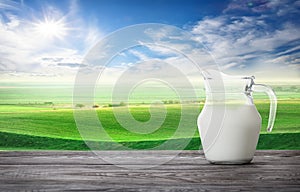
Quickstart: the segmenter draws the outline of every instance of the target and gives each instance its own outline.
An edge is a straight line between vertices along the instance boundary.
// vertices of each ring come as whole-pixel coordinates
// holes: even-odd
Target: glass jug
[[[208,161],[215,164],[242,164],[251,162],[255,152],[261,127],[261,117],[256,108],[253,102],[252,92],[255,91],[260,92],[264,92],[270,97],[270,110],[267,130],[271,133],[275,119],[277,104],[276,96],[273,90],[268,86],[254,83],[254,76],[248,77],[237,77],[229,76],[217,71],[203,71],[206,96],[205,104],[198,118],[197,122],[200,135],[205,156]]]

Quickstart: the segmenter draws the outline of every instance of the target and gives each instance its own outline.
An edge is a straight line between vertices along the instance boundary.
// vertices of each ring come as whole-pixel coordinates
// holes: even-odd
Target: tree
[[[121,101],[119,105],[122,106],[126,106],[126,103],[122,101],[122,103]]]
[[[85,106],[84,104],[76,104],[76,108],[77,107],[81,108]]]

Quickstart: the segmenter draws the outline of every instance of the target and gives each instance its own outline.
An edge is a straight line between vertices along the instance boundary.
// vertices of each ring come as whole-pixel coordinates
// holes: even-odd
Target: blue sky
[[[77,3],[80,8],[78,12],[82,15],[84,19],[88,21],[92,18],[105,32],[111,32],[119,28],[141,23],[152,23],[150,22],[169,24],[181,27],[187,24],[196,22],[206,15],[220,14],[226,6],[225,1],[209,1],[189,0],[183,2],[182,0],[153,0],[149,1],[133,0],[96,0],[92,1],[78,1]],[[55,5],[61,9],[67,11],[69,1],[48,1],[47,4],[51,5]],[[37,8],[40,6],[40,0],[32,3],[33,6]]]
[[[211,51],[222,70],[230,74],[247,74],[283,80],[300,80],[300,21],[300,1],[292,0],[233,0],[229,1],[213,0],[209,1],[193,0],[144,0],[84,0],[72,1],[68,0],[32,1],[26,0],[16,1],[0,0],[0,81],[33,81],[42,79],[46,81],[59,80],[67,80],[72,81],[86,53],[100,40],[111,32],[130,25],[145,23],[161,23],[176,26],[193,34],[198,41],[205,44]],[[166,50],[157,50],[153,55],[146,48],[126,53],[123,59],[115,58],[121,63],[127,62],[131,64],[140,60],[156,56],[162,51],[166,54]],[[166,59],[162,55],[159,59]]]

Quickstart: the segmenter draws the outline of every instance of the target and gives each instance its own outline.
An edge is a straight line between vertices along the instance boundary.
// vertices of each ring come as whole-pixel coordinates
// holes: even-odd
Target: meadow
[[[1,87],[0,118],[0,150],[89,150],[82,139],[77,127],[74,119],[70,96],[72,89],[67,88],[55,87],[44,89],[43,86],[28,86],[27,88],[14,86],[6,88]],[[145,122],[150,119],[149,106],[146,102],[137,103],[126,106],[113,106],[106,102],[102,103],[94,109],[89,106],[83,106],[79,110],[95,110],[107,134],[111,137],[113,141],[107,142],[104,138],[91,141],[96,143],[104,150],[119,149],[112,143],[117,142],[131,149],[149,149],[158,146],[167,141],[172,140],[173,145],[165,149],[180,149],[178,144],[184,141],[190,141],[185,149],[198,150],[201,146],[196,121],[191,123],[190,130],[194,131],[194,135],[187,137],[184,131],[175,137],[173,137],[179,122],[181,111],[180,104],[172,100],[164,101],[167,111],[166,119],[160,128],[148,134],[141,134],[132,132],[124,129],[116,119],[113,112],[115,110],[122,115],[129,106],[132,116],[138,121]],[[258,146],[258,149],[300,149],[300,95],[297,87],[289,87],[290,89],[281,86],[280,90],[277,91],[278,99],[278,107],[277,116],[273,132],[267,134],[266,129],[268,118],[269,104],[263,95],[257,95],[256,106],[262,117],[263,121],[261,133]],[[185,104],[191,112],[202,109],[204,100]]]

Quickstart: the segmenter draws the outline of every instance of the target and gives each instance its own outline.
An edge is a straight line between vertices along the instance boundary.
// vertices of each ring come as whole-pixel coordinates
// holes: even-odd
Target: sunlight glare
[[[65,27],[65,23],[59,20],[55,21],[56,20],[48,20],[46,19],[45,21],[41,21],[35,24],[36,31],[41,35],[48,38],[52,38],[55,37],[60,39],[64,37],[65,36],[67,32],[67,28]]]

